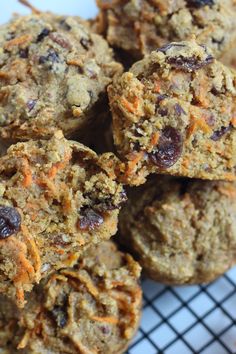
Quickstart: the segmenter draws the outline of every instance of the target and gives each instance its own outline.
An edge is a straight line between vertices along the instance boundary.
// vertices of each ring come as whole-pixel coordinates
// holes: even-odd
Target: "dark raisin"
[[[46,62],[50,62],[52,63],[57,62],[58,64],[59,60],[59,56],[58,53],[54,52],[56,51],[50,50],[47,56],[40,56],[39,59],[39,63],[41,64],[45,64]]]
[[[156,104],[159,105],[161,101],[162,101],[169,96],[166,95],[164,94],[161,95],[158,95],[156,100]]]
[[[38,100],[31,99],[29,101],[28,99],[27,105],[29,112],[31,112],[35,106],[37,101]]]
[[[18,231],[19,231],[21,224],[21,217],[19,213],[15,208],[6,206],[0,206],[0,239],[4,239],[14,234]]]
[[[71,45],[69,41],[61,35],[58,33],[51,33],[49,36],[51,40],[58,44],[60,46],[65,49],[70,49],[71,47]]]
[[[150,153],[150,157],[152,162],[160,168],[164,168],[162,169],[168,168],[175,164],[179,158],[180,158],[183,146],[183,143],[181,135],[178,130],[172,127],[168,126],[162,130],[158,145],[152,153]]]
[[[187,0],[187,2],[188,6],[196,8],[200,8],[208,5],[209,6],[213,6],[214,4],[214,0]]]
[[[217,130],[212,134],[211,139],[214,141],[218,141],[221,137],[227,133],[232,129],[232,125],[230,123],[230,125],[226,127],[222,126],[219,130]]]
[[[97,227],[101,225],[104,221],[103,217],[92,209],[90,208],[85,208],[85,209],[81,211],[82,216],[79,221],[79,226],[81,230],[85,230],[87,229],[92,230]]]
[[[167,62],[173,67],[177,69],[180,69],[184,71],[189,71],[189,72],[197,70],[202,68],[203,67],[212,63],[214,59],[213,56],[209,55],[207,56],[205,60],[199,60],[199,58],[195,57],[184,57],[181,55],[177,57],[171,57],[167,58]]]
[[[21,49],[19,50],[19,54],[20,58],[27,59],[29,54],[29,49],[27,48],[23,49]]]
[[[36,41],[37,43],[42,41],[43,39],[49,35],[50,31],[49,29],[45,28],[44,28],[38,36]]]
[[[182,107],[181,107],[177,102],[174,106],[175,111],[177,115],[177,116],[181,116],[182,114],[186,115],[186,113]]]
[[[65,305],[61,306],[58,306],[58,305],[54,307],[53,310],[50,311],[52,315],[52,316],[56,323],[58,327],[63,328],[66,326],[68,320],[68,316],[66,312],[66,307]]]
[[[213,86],[211,90],[211,93],[216,96],[218,96],[220,94],[220,90],[219,92],[216,87]]]
[[[80,43],[83,47],[84,49],[88,50],[90,46],[91,44],[92,46],[92,41],[90,39],[82,38],[80,41]]]
[[[133,145],[132,149],[135,151],[139,151],[138,152],[142,149],[141,148],[140,144],[137,140]]]
[[[162,117],[169,115],[168,114],[168,109],[165,107],[161,108],[158,110],[158,112]]]

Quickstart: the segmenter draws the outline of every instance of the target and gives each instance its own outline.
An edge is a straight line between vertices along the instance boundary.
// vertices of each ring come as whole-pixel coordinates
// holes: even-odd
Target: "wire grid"
[[[188,354],[192,353],[203,354],[217,354],[236,353],[236,266],[216,281],[207,285],[175,287],[167,286],[148,280],[143,281],[144,302],[143,307],[143,314],[139,330],[127,353],[128,354]]]

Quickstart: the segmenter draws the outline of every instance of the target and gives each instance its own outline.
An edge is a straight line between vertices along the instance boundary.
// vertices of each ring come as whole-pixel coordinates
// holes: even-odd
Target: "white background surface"
[[[144,296],[144,310],[140,328],[136,337],[129,351],[130,354],[189,354],[193,353],[214,354],[223,354],[236,353],[236,326],[235,322],[236,314],[236,295],[235,291],[236,277],[236,268],[233,268],[228,274],[209,286],[201,286],[177,287],[171,288],[147,280],[143,282]],[[76,15],[87,18],[95,16],[96,11],[95,1],[91,0],[32,0],[31,3],[40,10],[48,10],[54,12],[63,14]],[[22,14],[26,14],[30,12],[27,8],[17,2],[17,0],[0,0],[0,23],[3,23],[10,19],[12,13],[16,12]]]
[[[96,6],[94,0],[30,0],[31,4],[40,10],[46,11],[50,11],[55,12],[60,14],[77,15],[87,18],[95,16],[97,11]],[[30,13],[29,9],[22,5],[16,0],[0,0],[0,23],[4,23],[10,19],[12,13],[16,12],[21,14],[25,14]]]

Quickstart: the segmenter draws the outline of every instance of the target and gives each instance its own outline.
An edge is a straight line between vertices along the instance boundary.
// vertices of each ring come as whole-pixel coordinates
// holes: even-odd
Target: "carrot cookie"
[[[20,312],[15,311],[15,316],[18,321],[12,331],[11,336],[2,329],[3,335],[0,336],[0,347],[10,346],[12,353],[33,354],[37,353],[44,354],[49,353],[53,354],[100,353],[115,354],[124,353],[139,324],[142,299],[141,289],[138,283],[140,272],[140,266],[129,255],[119,252],[113,243],[108,241],[102,243],[86,252],[79,262],[73,269],[69,268],[58,271],[50,276],[34,289],[24,310]],[[4,311],[2,315],[3,322],[8,325],[11,313]],[[9,301],[1,297],[0,308],[5,306]]]
[[[113,167],[115,161],[112,154],[105,154],[98,157],[93,151],[78,143],[66,140],[59,131],[48,141],[31,141],[14,145],[9,148],[7,154],[0,158],[0,293],[4,293],[15,299],[19,307],[24,305],[24,292],[32,289],[33,284],[38,282],[50,272],[59,268],[73,265],[86,246],[111,237],[117,231],[117,218],[122,202],[126,200],[126,195],[122,186],[116,182]]]
[[[99,113],[104,111],[103,101],[106,97],[106,88],[116,74],[121,72],[122,68],[113,58],[113,53],[104,39],[91,31],[84,21],[76,17],[63,17],[45,13],[21,17],[16,17],[9,23],[0,27],[0,138],[4,139],[27,140],[33,138],[50,137],[59,127],[67,137],[77,133],[89,126],[92,128],[99,119]]]
[[[122,211],[120,218],[120,239],[136,256],[148,276],[155,280],[171,284],[197,283],[210,282],[228,270],[236,261],[236,184],[229,182],[204,181],[187,179],[179,179],[171,177],[154,176],[143,186],[131,189],[128,203]]]
[[[232,42],[236,40],[236,4],[234,0],[138,0],[117,0],[113,1],[101,0],[96,0],[101,10],[97,26],[99,31],[105,35],[111,45],[126,51],[130,53],[133,57],[140,58],[168,42],[188,40],[194,35],[199,43],[207,45],[214,53],[218,58],[230,48]]]
[[[151,173],[161,173],[207,179],[213,179],[236,180],[236,73],[215,60],[205,47],[197,44],[193,41],[185,42],[171,43],[159,49],[133,65],[129,72],[125,73],[109,87],[110,102],[113,115],[113,128],[114,140],[121,157],[125,163],[124,180],[128,183],[138,185],[144,182],[147,175]]]

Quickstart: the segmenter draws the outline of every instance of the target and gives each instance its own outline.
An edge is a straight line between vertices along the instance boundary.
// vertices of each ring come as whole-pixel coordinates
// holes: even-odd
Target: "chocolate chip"
[[[29,101],[28,99],[27,105],[29,112],[31,112],[35,106],[37,101],[38,100],[31,99]]]
[[[20,58],[27,59],[29,54],[29,49],[27,48],[23,49],[21,49],[19,50],[19,54]]]
[[[219,130],[217,130],[212,134],[211,139],[214,141],[218,141],[221,137],[227,133],[232,129],[232,125],[230,123],[230,125],[226,127],[222,126]]]
[[[181,69],[181,70],[190,72],[193,71],[197,70],[212,63],[214,59],[213,56],[209,55],[207,56],[205,60],[200,60],[199,58],[195,57],[185,57],[181,55],[177,57],[169,57],[167,58],[167,62],[173,67],[177,69]]]
[[[182,152],[183,144],[182,138],[180,132],[176,129],[170,126],[168,126],[162,130],[158,145],[153,152],[149,154],[151,161],[157,166],[164,169],[170,167],[176,163],[180,157]]]
[[[182,114],[186,115],[186,113],[182,107],[181,107],[177,102],[174,106],[175,111],[177,115],[177,116],[181,116]]]
[[[19,231],[21,224],[21,217],[19,213],[15,208],[6,206],[0,206],[0,239],[4,239],[14,234],[18,231]]]
[[[101,225],[104,221],[103,217],[92,209],[90,208],[86,208],[80,212],[82,216],[79,221],[79,226],[81,230],[87,230],[85,229],[93,230],[97,227]]]
[[[187,2],[188,6],[196,8],[200,8],[208,5],[209,6],[213,6],[215,2],[213,1],[215,0],[187,0]]]
[[[83,47],[84,49],[88,50],[90,46],[91,44],[92,46],[92,41],[90,39],[82,38],[80,41],[80,43]]]
[[[56,305],[50,312],[51,312],[52,316],[56,323],[58,327],[63,328],[66,326],[68,320],[68,316],[66,312],[66,304],[64,304],[61,306]]]
[[[44,28],[38,36],[36,41],[37,43],[42,41],[43,39],[49,35],[50,31],[49,29],[45,28]]]

